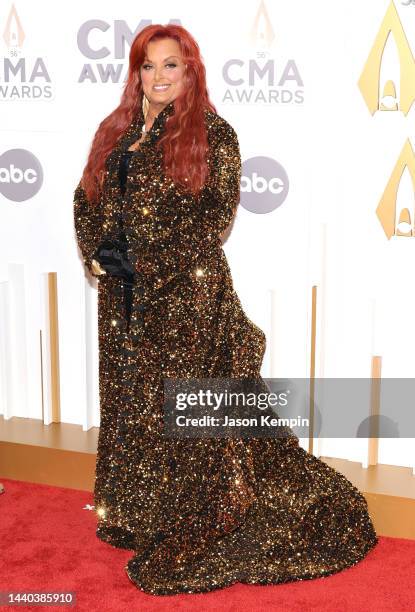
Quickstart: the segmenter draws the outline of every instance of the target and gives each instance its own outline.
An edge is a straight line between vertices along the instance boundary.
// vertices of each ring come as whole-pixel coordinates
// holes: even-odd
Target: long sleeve
[[[212,158],[210,164],[211,172],[200,199],[200,205],[204,214],[200,229],[203,238],[218,238],[229,225],[236,211],[239,202],[241,173],[241,159],[238,139],[235,131],[229,124],[216,135],[216,142],[211,153]]]
[[[238,138],[234,129],[221,117],[217,124],[213,125],[209,137],[209,152],[208,156],[209,176],[199,196],[193,200],[190,205],[180,192],[175,200],[171,200],[165,218],[152,218],[148,215],[144,235],[138,241],[137,248],[138,269],[142,269],[145,274],[157,274],[163,284],[175,275],[188,271],[195,267],[203,253],[215,243],[220,245],[220,236],[229,225],[236,211],[240,193],[241,161]]]
[[[84,263],[92,276],[98,277],[99,275],[94,272],[92,266],[92,257],[98,245],[102,238],[104,223],[103,211],[99,205],[94,206],[89,203],[80,181],[75,189],[73,202],[74,224],[77,240],[80,249],[83,257]]]

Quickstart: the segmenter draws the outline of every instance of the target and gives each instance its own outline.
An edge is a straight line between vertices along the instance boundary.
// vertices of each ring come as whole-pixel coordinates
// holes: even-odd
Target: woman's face
[[[147,51],[142,65],[140,69],[140,75],[145,96],[149,101],[151,107],[158,112],[182,93],[184,86],[185,65],[183,61],[179,43],[174,39],[168,38],[150,41],[147,46]]]

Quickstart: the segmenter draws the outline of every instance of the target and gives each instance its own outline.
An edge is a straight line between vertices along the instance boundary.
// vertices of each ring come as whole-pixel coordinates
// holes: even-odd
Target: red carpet
[[[415,541],[381,536],[378,546],[359,564],[332,576],[286,584],[266,586],[237,584],[224,589],[205,594],[165,596],[153,596],[142,592],[129,581],[123,569],[132,552],[114,548],[95,537],[96,520],[94,511],[83,509],[86,504],[92,504],[92,494],[87,492],[22,482],[0,478],[5,487],[5,493],[0,495],[1,527],[0,591],[13,590],[76,591],[77,606],[54,606],[0,607],[1,610],[33,610],[132,611],[175,610],[194,612],[214,611],[245,612],[276,610],[295,612],[300,611],[348,612],[415,611]]]

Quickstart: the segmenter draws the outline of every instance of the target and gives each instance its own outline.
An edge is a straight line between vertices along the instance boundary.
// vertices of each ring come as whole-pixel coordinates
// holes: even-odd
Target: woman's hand
[[[95,259],[92,259],[91,264],[92,269],[93,273],[97,275],[102,275],[107,273]]]
[[[124,237],[120,236],[121,237],[110,239],[106,239],[100,243],[94,255],[93,259],[111,276],[118,277],[130,282],[134,281],[134,276],[135,270],[133,265],[129,260],[127,250],[127,243]]]

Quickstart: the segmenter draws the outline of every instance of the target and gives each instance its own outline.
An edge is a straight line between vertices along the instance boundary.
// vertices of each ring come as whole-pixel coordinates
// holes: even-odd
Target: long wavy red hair
[[[179,43],[184,61],[187,65],[183,93],[174,100],[174,113],[167,118],[165,132],[156,145],[162,147],[164,171],[176,183],[180,184],[185,190],[197,195],[202,187],[207,177],[208,169],[206,157],[208,145],[204,114],[205,107],[216,112],[216,108],[210,100],[206,83],[206,72],[198,44],[188,31],[180,25],[164,25],[156,24],[145,27],[136,37],[131,45],[128,76],[119,106],[100,123],[92,142],[82,177],[82,184],[89,202],[97,203],[103,183],[106,159],[118,141],[139,111],[143,98],[143,90],[140,77],[140,69],[144,61],[148,43],[156,39],[173,38]]]

